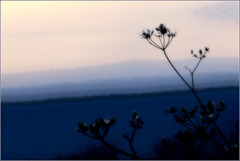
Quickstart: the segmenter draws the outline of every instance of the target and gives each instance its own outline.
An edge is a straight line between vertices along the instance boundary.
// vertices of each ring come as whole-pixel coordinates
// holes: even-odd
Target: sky
[[[205,46],[210,48],[209,57],[233,57],[238,58],[239,54],[239,23],[238,10],[239,2],[209,2],[205,1],[199,2],[125,2],[109,2],[105,1],[99,2],[90,1],[90,2],[73,1],[69,2],[63,1],[1,1],[1,23],[2,27],[1,36],[2,41],[1,62],[1,70],[2,74],[8,74],[51,70],[91,66],[135,60],[165,60],[161,52],[148,44],[146,40],[141,39],[140,35],[143,29],[153,29],[163,22],[170,30],[179,32],[177,36],[173,41],[167,50],[168,54],[171,59],[186,59],[191,58],[190,52],[192,49],[196,51]]]

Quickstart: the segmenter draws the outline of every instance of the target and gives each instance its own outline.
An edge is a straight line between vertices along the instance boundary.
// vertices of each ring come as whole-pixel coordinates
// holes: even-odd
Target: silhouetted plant
[[[53,158],[50,158],[50,160],[115,160],[119,159],[118,157],[118,153],[110,149],[103,145],[97,145],[93,144],[88,146],[82,150],[84,151],[79,150],[75,152],[66,154],[60,154]]]
[[[193,132],[191,132],[188,130],[184,132],[180,131],[178,134],[174,135],[174,138],[172,139],[162,139],[162,143],[175,149],[175,150],[187,155],[188,156],[190,156],[190,159],[196,159],[197,156],[201,150],[205,147],[208,142],[208,140],[203,139],[202,136],[198,135],[197,135]],[[208,137],[207,133],[205,136],[206,137]],[[209,136],[211,135],[210,133]]]
[[[88,125],[84,123],[80,123],[78,124],[78,128],[76,128],[76,131],[79,132],[83,133],[87,137],[101,141],[104,145],[113,150],[129,157],[133,159],[139,159],[138,155],[136,153],[133,145],[133,141],[135,134],[136,130],[142,128],[144,123],[143,122],[140,117],[136,111],[133,111],[132,120],[130,120],[130,125],[133,129],[132,133],[130,134],[124,134],[123,136],[128,142],[131,149],[131,153],[125,151],[115,147],[107,142],[105,139],[106,134],[107,135],[110,128],[110,127],[114,125],[116,121],[115,120],[114,118],[110,119],[111,120],[100,118],[95,120],[95,123],[93,124]]]
[[[175,135],[173,139],[163,139],[162,143],[166,144],[172,147],[178,151],[188,155],[193,159],[200,153],[208,143],[210,141],[215,144],[222,149],[228,152],[235,157],[234,159],[238,158],[239,153],[237,144],[233,145],[227,139],[216,123],[216,121],[219,117],[219,114],[227,108],[227,106],[222,100],[218,107],[216,103],[211,100],[205,105],[200,99],[196,92],[195,86],[194,75],[202,60],[206,58],[207,54],[209,51],[209,47],[204,47],[204,50],[200,49],[196,54],[192,49],[190,53],[194,56],[193,57],[198,59],[198,62],[193,70],[192,70],[185,66],[186,69],[190,72],[191,76],[191,84],[188,83],[178,71],[169,58],[166,52],[167,47],[170,45],[173,39],[178,34],[175,32],[171,32],[164,24],[160,24],[155,30],[156,34],[154,34],[154,30],[147,30],[142,32],[141,37],[146,40],[147,40],[149,44],[162,51],[167,60],[171,66],[177,74],[192,92],[199,104],[190,110],[184,107],[180,109],[173,107],[166,111],[165,112],[173,114],[175,122],[180,123],[187,129],[185,132],[180,132]],[[95,123],[88,125],[84,123],[79,123],[78,126],[77,131],[82,133],[86,136],[90,138],[98,140],[108,147],[113,150],[129,157],[133,159],[140,159],[136,153],[133,145],[133,141],[135,134],[136,130],[143,127],[143,122],[138,114],[134,110],[130,124],[133,130],[131,134],[124,134],[123,136],[128,142],[131,149],[131,153],[125,151],[115,147],[108,143],[105,138],[111,126],[115,125],[115,118],[108,120],[102,118],[96,119]],[[217,133],[218,132],[225,143],[224,145],[217,142],[214,138]],[[155,43],[157,39],[159,42]],[[153,36],[155,37],[153,40]]]
[[[212,141],[220,147],[225,149],[238,158],[238,145],[232,145],[226,138],[215,122],[218,118],[220,112],[224,111],[227,107],[223,101],[220,102],[220,107],[217,108],[215,103],[211,99],[206,106],[202,102],[198,96],[195,89],[194,74],[199,65],[204,58],[206,58],[206,54],[209,52],[209,48],[205,46],[204,50],[199,50],[198,55],[191,49],[191,55],[199,60],[194,69],[192,70],[186,67],[185,68],[190,71],[191,77],[191,85],[185,80],[175,67],[169,58],[166,52],[167,47],[170,45],[173,39],[177,34],[176,32],[171,32],[164,24],[160,24],[159,27],[155,28],[157,34],[155,35],[153,30],[147,30],[142,32],[141,37],[149,42],[154,47],[161,50],[165,56],[171,66],[177,74],[192,92],[195,97],[200,105],[189,111],[183,106],[179,111],[176,107],[172,107],[166,112],[174,114],[174,120],[182,125],[188,129],[185,133],[179,133],[176,137],[182,142],[186,143],[190,143],[189,138],[186,141],[186,137],[189,137],[190,137],[192,141],[197,141],[195,140],[201,139],[203,143],[205,139]],[[218,132],[226,143],[226,145],[222,145],[217,142],[213,140],[213,134],[216,130]],[[195,156],[201,148],[200,146],[195,152],[194,148],[189,148],[190,152],[189,154]],[[156,44],[156,39],[160,41]],[[153,40],[153,34],[155,37],[155,40]],[[200,143],[199,146],[204,144]],[[174,145],[172,144],[169,142],[170,145]]]

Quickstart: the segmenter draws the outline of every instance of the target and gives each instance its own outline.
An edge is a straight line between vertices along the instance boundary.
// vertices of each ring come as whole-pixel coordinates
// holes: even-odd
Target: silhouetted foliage
[[[83,133],[85,136],[101,141],[104,145],[113,150],[129,157],[133,159],[139,159],[138,155],[136,153],[133,145],[133,141],[135,134],[136,130],[142,128],[144,123],[143,122],[140,117],[136,111],[133,111],[132,120],[130,120],[130,125],[133,129],[132,133],[130,134],[124,134],[123,136],[128,142],[131,149],[131,153],[125,151],[111,145],[105,140],[105,136],[107,135],[109,130],[111,126],[115,124],[116,120],[113,118],[109,120],[107,119],[100,118],[95,120],[95,123],[88,125],[84,123],[80,123],[78,124],[78,128],[76,128],[76,131],[79,132]]]
[[[192,49],[190,52],[193,57],[198,59],[198,63],[196,65],[193,70],[192,70],[185,66],[186,69],[190,71],[191,77],[191,83],[188,83],[179,72],[169,58],[166,51],[167,47],[171,44],[172,40],[176,37],[177,33],[173,32],[163,24],[161,24],[153,30],[147,29],[146,31],[142,30],[141,38],[146,40],[149,44],[163,52],[164,55],[171,66],[177,74],[190,90],[193,94],[199,104],[190,110],[185,107],[179,109],[176,107],[170,107],[170,109],[165,112],[173,115],[175,122],[183,125],[186,129],[186,131],[182,132],[181,131],[172,138],[163,139],[162,142],[158,148],[155,148],[155,151],[162,149],[163,145],[165,145],[174,149],[178,152],[178,156],[182,156],[179,158],[188,159],[194,159],[198,158],[198,156],[205,148],[210,142],[224,151],[229,154],[232,158],[227,159],[238,159],[239,151],[238,143],[236,144],[231,143],[226,137],[216,123],[216,121],[219,117],[220,113],[224,111],[228,107],[222,100],[217,107],[216,103],[212,100],[209,100],[205,105],[196,93],[194,75],[202,60],[204,60],[209,52],[209,47],[204,47],[204,49],[199,49],[196,54]],[[128,141],[131,148],[132,153],[128,153],[110,145],[104,139],[110,128],[115,122],[115,119],[105,120],[101,118],[96,120],[94,124],[88,125],[83,123],[79,123],[78,126],[77,131],[82,133],[87,136],[91,138],[99,140],[105,145],[115,151],[125,155],[133,159],[140,159],[137,155],[133,146],[133,140],[135,133],[136,129],[139,129],[143,127],[143,122],[138,114],[134,111],[130,124],[133,129],[132,134],[124,134],[123,137]],[[156,156],[157,158],[170,159],[179,159],[171,155],[170,157],[164,157]],[[220,137],[225,142],[219,142],[215,139]],[[183,157],[180,153],[184,154]],[[154,34],[155,31],[158,34]]]
[[[82,152],[83,151],[78,151],[71,154],[59,155],[53,159],[56,160],[114,160],[119,159],[118,157],[118,153],[104,146],[96,145],[92,144],[94,145],[92,145],[88,147]]]
[[[229,152],[235,159],[239,152],[236,152],[236,149],[238,149],[238,144],[231,144],[220,129],[216,123],[216,121],[219,117],[220,112],[224,111],[227,107],[223,101],[220,102],[220,106],[216,108],[216,103],[210,100],[206,106],[198,96],[195,89],[194,74],[199,65],[209,51],[209,47],[204,47],[204,52],[200,49],[198,53],[199,54],[195,54],[193,50],[191,50],[191,55],[199,60],[194,69],[192,70],[186,67],[184,68],[188,69],[191,75],[191,85],[185,80],[175,67],[169,58],[166,52],[166,49],[176,35],[176,33],[172,33],[164,24],[160,24],[156,30],[160,35],[155,35],[159,40],[160,43],[156,43],[151,36],[144,37],[151,45],[159,49],[163,52],[169,63],[178,75],[188,87],[190,89],[197,100],[201,106],[197,106],[190,111],[183,107],[179,110],[174,107],[172,107],[166,112],[174,114],[174,118],[175,122],[180,123],[187,128],[187,131],[183,133],[179,133],[179,134],[175,136],[182,144],[182,146],[186,145],[188,146],[187,151],[181,151],[189,155],[193,158],[202,150],[207,142],[210,141]],[[220,134],[222,138],[225,142],[225,146],[220,144],[213,139],[216,131]],[[169,142],[163,141],[166,143],[171,144],[176,150],[176,146],[172,142],[168,141]],[[195,144],[193,143],[200,139],[202,143]],[[190,149],[188,144],[193,145]],[[143,37],[144,33],[144,30],[141,36]],[[150,31],[149,29],[146,31]],[[196,146],[199,145],[199,147]]]

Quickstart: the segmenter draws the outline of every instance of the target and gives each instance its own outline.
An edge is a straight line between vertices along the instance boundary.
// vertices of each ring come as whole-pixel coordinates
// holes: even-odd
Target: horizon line
[[[132,97],[130,98],[140,97],[159,96],[165,95],[169,95],[183,93],[190,93],[192,92],[188,89],[182,89],[178,90],[174,90],[158,91],[149,92],[135,93],[114,93],[106,94],[79,96],[65,97],[53,98],[49,98],[34,100],[13,101],[1,101],[1,108],[3,105],[6,106],[23,105],[39,104],[50,103],[60,102],[79,101],[83,101],[103,99],[114,98],[127,98]],[[203,92],[211,90],[211,91],[226,90],[233,90],[238,89],[239,91],[239,84],[238,86],[230,85],[232,86],[213,87],[197,88],[198,92]]]

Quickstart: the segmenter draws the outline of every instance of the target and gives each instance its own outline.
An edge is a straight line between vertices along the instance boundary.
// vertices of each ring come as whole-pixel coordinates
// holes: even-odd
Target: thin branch
[[[160,36],[159,39],[162,46],[163,49],[164,47]]]
[[[194,128],[196,128],[198,127],[194,125],[187,122],[185,122],[186,124]]]
[[[198,127],[198,125],[193,122],[193,121],[189,119],[190,122],[196,127]]]
[[[168,46],[170,42],[170,38],[172,37],[168,36],[168,41],[166,47]]]
[[[206,111],[204,104],[203,104],[198,96],[195,91],[195,89],[191,88],[191,90],[196,98],[200,104],[204,111]]]
[[[188,67],[184,66],[188,71],[189,69],[189,71],[192,75],[192,72]]]
[[[177,70],[168,57],[165,51],[165,48],[163,51],[165,56],[172,67],[179,76],[190,89],[193,90],[192,88],[181,75]]]
[[[110,126],[107,126],[102,136],[104,138],[107,134],[110,128]]]
[[[98,138],[90,135],[85,132],[82,132],[84,135],[93,139],[98,139]]]
[[[200,124],[198,120],[195,115],[194,113],[194,116],[193,116],[196,121],[198,125],[199,127],[200,125]]]
[[[105,145],[111,149],[116,151],[120,153],[130,157],[134,159],[140,159],[136,156],[121,150],[107,143],[104,139],[100,138],[99,140]]]
[[[171,38],[170,42],[166,45],[165,50],[168,46],[172,41],[174,37],[171,37]]]
[[[147,39],[148,42],[153,46],[159,49],[162,49],[160,47],[155,45]]]
[[[194,73],[199,65],[202,59],[203,58],[199,58],[199,61],[194,69],[192,73],[194,74]]]
[[[134,138],[136,130],[136,128],[133,128],[133,130],[130,140],[132,142]]]
[[[220,148],[226,151],[226,149],[220,144],[216,141],[214,140],[210,137],[209,140],[213,142],[215,144]]]
[[[163,46],[164,44],[163,48],[164,50],[165,46],[165,36],[163,34]]]
[[[194,77],[194,73],[191,73],[192,83],[192,88],[195,90]]]
[[[191,130],[195,132],[196,130],[190,127],[183,123],[182,124],[183,126],[189,130]]]
[[[149,39],[150,41],[160,49],[163,49],[161,47],[150,38]]]
[[[223,138],[227,144],[229,148],[231,148],[231,144],[230,143],[226,138],[218,127],[214,121],[213,124]]]
[[[191,75],[192,83],[192,88],[195,89],[194,84],[193,72],[188,68],[185,66],[183,66],[187,69],[188,69]]]
[[[128,142],[130,146],[131,150],[133,154],[136,158],[139,158],[137,155],[132,142],[133,142],[134,136],[135,136],[136,128],[133,128],[133,131],[130,139],[127,137],[128,136],[124,137]]]

